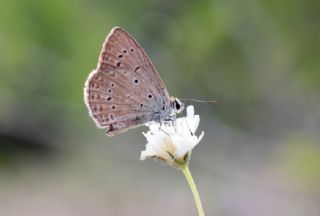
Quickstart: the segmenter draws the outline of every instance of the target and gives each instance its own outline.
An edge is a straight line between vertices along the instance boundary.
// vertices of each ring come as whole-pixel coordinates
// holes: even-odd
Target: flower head
[[[161,123],[155,122],[148,123],[149,131],[143,134],[147,140],[146,149],[141,152],[141,160],[144,160],[148,157],[158,158],[166,162],[170,165],[178,168],[188,163],[191,151],[198,144],[204,135],[203,131],[198,138],[195,134],[199,124],[200,119],[199,115],[194,115],[194,106],[187,106],[187,116],[185,117],[178,118],[172,122],[165,123]]]

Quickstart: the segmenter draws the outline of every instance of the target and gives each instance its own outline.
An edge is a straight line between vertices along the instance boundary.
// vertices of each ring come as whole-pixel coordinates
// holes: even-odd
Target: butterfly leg
[[[188,123],[187,119],[186,118],[184,119],[186,122],[186,124],[188,128],[191,135],[193,136],[194,135],[189,126]]]
[[[168,136],[171,136],[169,134],[160,127],[159,129],[163,132]]]

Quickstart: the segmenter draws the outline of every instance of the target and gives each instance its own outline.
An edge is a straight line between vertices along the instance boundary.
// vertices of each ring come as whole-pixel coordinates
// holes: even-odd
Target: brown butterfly
[[[123,29],[119,27],[114,27],[106,38],[101,51],[97,68],[90,73],[85,83],[84,92],[84,100],[90,115],[99,128],[105,128],[107,135],[112,136],[127,131],[128,129],[136,127],[151,121],[155,121],[160,122],[173,120],[176,114],[182,111],[184,107],[180,100],[169,96],[168,92],[164,84],[148,56],[136,40]]]

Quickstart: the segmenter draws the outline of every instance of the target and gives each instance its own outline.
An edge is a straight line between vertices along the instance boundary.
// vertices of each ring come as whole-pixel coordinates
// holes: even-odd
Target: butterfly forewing
[[[99,61],[97,69],[103,71],[108,71],[109,68],[114,68],[125,74],[131,78],[135,75],[141,79],[137,82],[141,81],[139,85],[147,87],[154,92],[155,96],[159,97],[161,96],[160,100],[163,98],[169,99],[169,95],[163,83],[150,60],[143,49],[136,41],[133,37],[129,35],[126,31],[119,27],[115,27],[111,32],[107,38],[103,46],[102,50],[100,54]],[[131,74],[126,74],[129,72]]]
[[[159,121],[169,114],[170,102],[168,93],[163,83],[147,55],[141,47],[129,34],[119,27],[115,27],[108,36],[101,51],[97,68],[89,76],[85,85],[85,101],[91,116],[98,127],[107,129],[107,135],[114,135],[125,131],[130,128],[143,124],[149,121],[155,120]]]

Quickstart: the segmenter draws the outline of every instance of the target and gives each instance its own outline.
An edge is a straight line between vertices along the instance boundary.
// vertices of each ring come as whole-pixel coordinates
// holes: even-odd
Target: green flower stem
[[[202,205],[199,194],[197,190],[196,186],[193,179],[188,167],[188,165],[185,165],[184,167],[183,165],[181,169],[185,176],[187,180],[193,194],[196,204],[198,210],[199,216],[204,216],[204,213]]]

